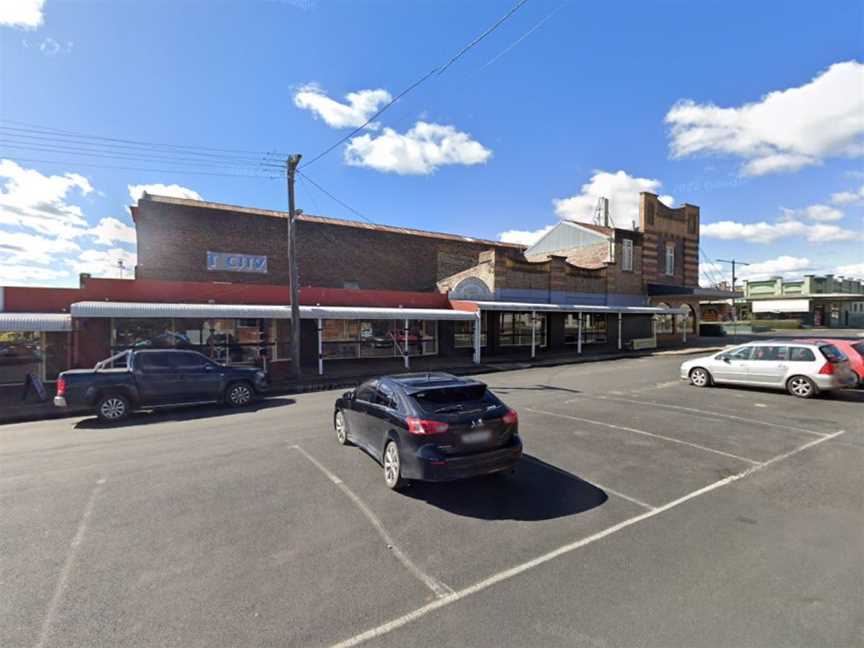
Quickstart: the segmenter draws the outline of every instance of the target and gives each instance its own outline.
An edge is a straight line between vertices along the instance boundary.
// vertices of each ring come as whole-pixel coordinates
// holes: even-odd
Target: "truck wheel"
[[[254,390],[248,382],[242,381],[229,384],[225,394],[225,402],[230,406],[236,408],[248,405],[254,400]]]
[[[128,417],[130,413],[130,402],[126,397],[118,394],[108,394],[100,397],[96,404],[96,414],[99,419],[106,422],[118,422]]]

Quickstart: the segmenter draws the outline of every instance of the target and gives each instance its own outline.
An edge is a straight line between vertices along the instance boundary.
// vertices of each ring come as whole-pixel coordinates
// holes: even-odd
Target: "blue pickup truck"
[[[128,350],[100,362],[92,369],[80,369],[64,371],[58,377],[54,404],[59,407],[91,406],[99,418],[105,421],[116,422],[125,418],[134,410],[173,405],[213,402],[223,402],[232,407],[240,407],[250,404],[256,396],[266,390],[266,374],[257,368],[228,366],[217,363],[200,353],[187,350]]]

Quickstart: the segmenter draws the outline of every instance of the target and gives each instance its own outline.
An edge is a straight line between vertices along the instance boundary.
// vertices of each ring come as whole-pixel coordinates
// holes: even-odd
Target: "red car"
[[[835,346],[847,356],[850,368],[856,374],[857,380],[857,386],[860,388],[864,387],[864,340],[860,341],[856,341],[840,339],[825,339],[824,341],[829,343]]]

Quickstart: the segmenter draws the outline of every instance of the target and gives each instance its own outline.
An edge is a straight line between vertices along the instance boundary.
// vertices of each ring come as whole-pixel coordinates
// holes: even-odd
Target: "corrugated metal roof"
[[[71,313],[76,317],[165,318],[173,317],[186,318],[234,318],[291,319],[291,306],[267,305],[161,303],[100,302],[91,301],[71,304]],[[361,307],[331,306],[314,306],[300,305],[300,316],[304,319],[381,319],[402,320],[406,319],[445,320],[471,320],[477,318],[473,312],[444,309]]]
[[[570,312],[640,314],[686,314],[686,309],[680,309],[643,306],[607,306],[576,304],[556,304],[521,302],[489,302],[475,301],[474,303],[482,310],[509,311],[525,312],[529,311],[538,312]]]
[[[72,330],[72,320],[70,314],[44,313],[0,313],[0,332],[63,332]]]

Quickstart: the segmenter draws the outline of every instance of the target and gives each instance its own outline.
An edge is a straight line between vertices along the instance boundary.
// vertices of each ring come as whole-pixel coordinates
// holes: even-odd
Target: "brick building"
[[[698,264],[698,207],[666,208],[651,194],[641,195],[641,224],[633,231],[563,221],[532,247],[448,234],[300,214],[296,242],[300,273],[301,342],[300,365],[306,373],[323,373],[336,362],[384,363],[389,370],[423,356],[462,356],[465,362],[487,357],[644,348],[695,334]],[[21,364],[50,381],[62,367],[87,366],[131,345],[196,348],[222,362],[262,365],[276,378],[289,374],[290,306],[286,213],[146,194],[131,209],[139,243],[135,281],[83,279],[78,289],[0,289],[0,341],[23,357]],[[0,366],[0,384],[9,371]]]

